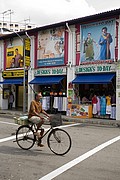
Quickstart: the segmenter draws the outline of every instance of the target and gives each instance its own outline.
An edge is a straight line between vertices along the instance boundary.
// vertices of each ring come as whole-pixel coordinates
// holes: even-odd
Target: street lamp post
[[[25,54],[26,56],[25,49],[25,41],[23,41],[24,55],[24,72],[23,85],[23,91],[24,89],[23,94],[23,113],[27,112],[26,111],[26,82],[25,84],[26,80],[25,82],[26,78],[26,63]],[[27,36],[30,41],[31,41],[31,37],[27,34],[27,31],[25,31],[25,35]],[[31,43],[30,42],[30,44],[31,44]]]
[[[23,113],[27,112],[26,111],[26,72],[25,59],[25,43],[23,39],[23,45],[24,55],[23,53],[24,61],[23,59],[24,65],[23,63],[24,69],[23,82]]]

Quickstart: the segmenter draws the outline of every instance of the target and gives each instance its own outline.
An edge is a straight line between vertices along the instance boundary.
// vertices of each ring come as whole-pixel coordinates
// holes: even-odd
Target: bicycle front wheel
[[[66,131],[62,129],[56,128],[57,129],[53,129],[48,136],[47,143],[48,143],[48,147],[49,147],[51,151],[57,155],[65,155],[70,150],[71,146],[71,140],[70,136]]]
[[[27,150],[31,148],[32,148],[35,143],[35,136],[31,128],[27,125],[22,125],[24,126],[20,126],[18,129],[16,133],[16,141],[19,147],[25,150]]]

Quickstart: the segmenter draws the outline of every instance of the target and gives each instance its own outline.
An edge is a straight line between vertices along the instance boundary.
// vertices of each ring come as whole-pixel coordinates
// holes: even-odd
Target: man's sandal
[[[41,139],[39,137],[38,140],[37,146],[41,147],[45,147],[44,146],[42,143]]]
[[[37,146],[42,147],[44,147],[44,145],[40,143],[38,143]]]

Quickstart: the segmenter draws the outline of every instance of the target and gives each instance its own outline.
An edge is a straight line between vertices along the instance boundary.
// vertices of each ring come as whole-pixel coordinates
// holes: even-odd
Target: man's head
[[[35,99],[36,101],[40,101],[40,98],[42,98],[42,93],[40,91],[39,93],[35,93]]]
[[[107,32],[107,27],[103,27],[102,30],[103,34],[106,34]]]
[[[18,54],[18,48],[16,48],[15,51],[16,54]]]

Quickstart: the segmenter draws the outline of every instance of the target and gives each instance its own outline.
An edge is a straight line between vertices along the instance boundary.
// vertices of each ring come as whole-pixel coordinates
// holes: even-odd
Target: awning
[[[0,84],[23,84],[23,78],[10,78],[8,79],[4,79],[4,81],[1,81]]]
[[[103,73],[99,74],[83,74],[77,75],[77,77],[71,82],[74,84],[105,84],[113,82],[112,81],[112,79],[115,75],[115,73]]]
[[[66,76],[38,76],[40,77],[35,77],[31,82],[30,80],[29,84],[33,84],[46,85],[57,84],[61,83],[59,82]]]

